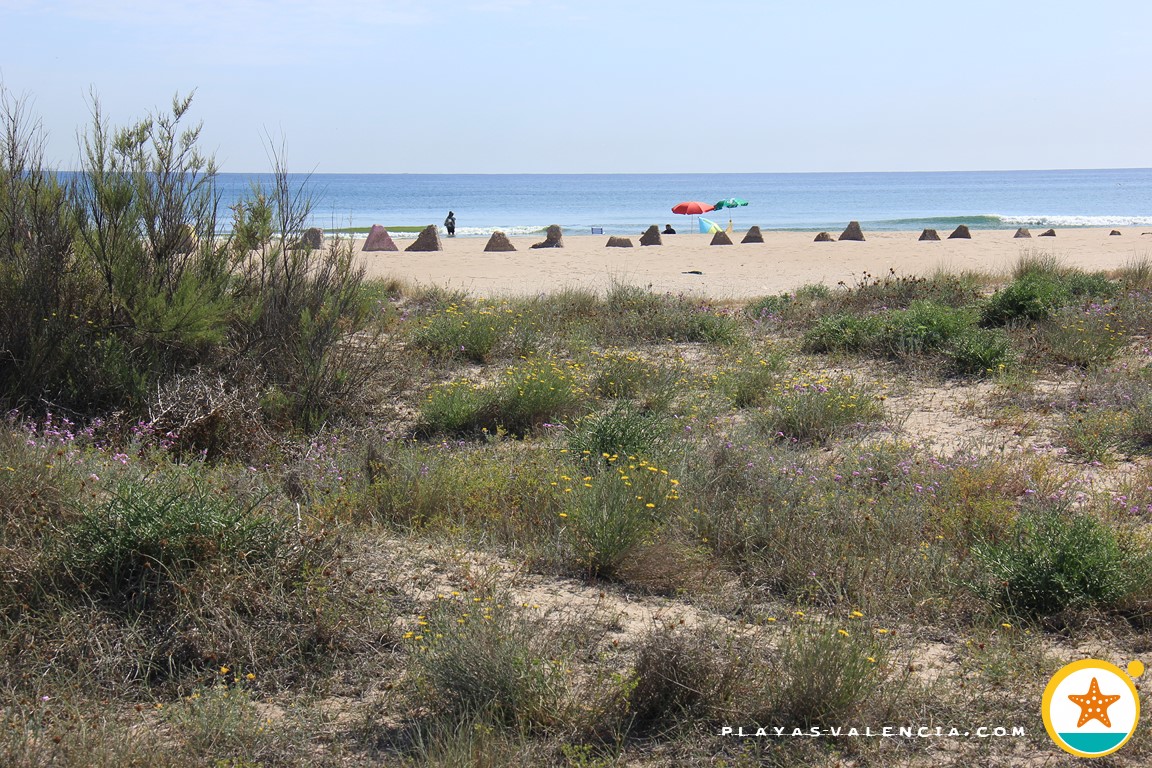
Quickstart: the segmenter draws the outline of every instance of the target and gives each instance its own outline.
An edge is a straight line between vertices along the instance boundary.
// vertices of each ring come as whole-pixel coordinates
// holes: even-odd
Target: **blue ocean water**
[[[312,224],[326,228],[441,224],[450,209],[456,214],[458,236],[487,236],[497,228],[511,235],[532,234],[553,223],[576,235],[601,226],[606,234],[638,233],[651,224],[668,224],[687,232],[695,223],[670,211],[679,202],[693,200],[709,203],[734,196],[750,201],[748,206],[705,215],[725,224],[730,217],[738,230],[755,224],[766,230],[839,231],[849,220],[858,220],[865,230],[951,229],[961,222],[975,229],[1013,229],[1017,227],[1152,226],[1152,169],[1116,169],[1108,170],[758,174],[534,174],[512,175],[331,174],[293,175],[290,180],[313,198]],[[263,174],[222,174],[219,181],[224,204],[229,205]]]

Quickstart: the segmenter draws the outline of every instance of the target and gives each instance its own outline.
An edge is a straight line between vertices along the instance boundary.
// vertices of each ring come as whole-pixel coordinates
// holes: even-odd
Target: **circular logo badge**
[[[1066,752],[1079,757],[1100,757],[1117,751],[1131,738],[1139,720],[1140,709],[1138,693],[1132,680],[1123,670],[1105,661],[1089,659],[1071,663],[1060,669],[1050,680],[1043,694],[1042,715],[1047,732],[1054,742]],[[1140,662],[1133,662],[1129,667],[1136,677],[1143,671]]]

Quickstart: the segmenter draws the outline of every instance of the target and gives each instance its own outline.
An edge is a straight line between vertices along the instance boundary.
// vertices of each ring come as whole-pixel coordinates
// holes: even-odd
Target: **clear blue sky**
[[[89,91],[97,93],[107,115],[119,125],[168,104],[173,94],[197,89],[192,114],[204,123],[203,141],[225,171],[268,170],[265,134],[284,140],[291,170],[327,172],[751,172],[1151,167],[1152,2],[1011,2],[792,2],[729,0],[715,3],[539,0],[348,0],[112,1],[0,0],[0,80],[11,95],[27,95],[49,136],[48,158],[64,168],[76,165],[76,132],[89,122]]]

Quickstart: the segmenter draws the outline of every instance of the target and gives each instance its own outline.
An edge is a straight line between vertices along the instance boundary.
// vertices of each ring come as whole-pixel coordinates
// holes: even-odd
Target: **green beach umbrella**
[[[721,200],[714,205],[716,209],[740,207],[749,205],[749,202],[740,198],[732,197],[725,200]]]

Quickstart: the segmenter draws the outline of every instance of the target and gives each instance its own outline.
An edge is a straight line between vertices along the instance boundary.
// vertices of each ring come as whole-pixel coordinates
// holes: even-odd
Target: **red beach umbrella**
[[[688,201],[679,203],[671,209],[673,213],[685,215],[696,215],[714,210],[716,207],[710,204],[696,201]]]

